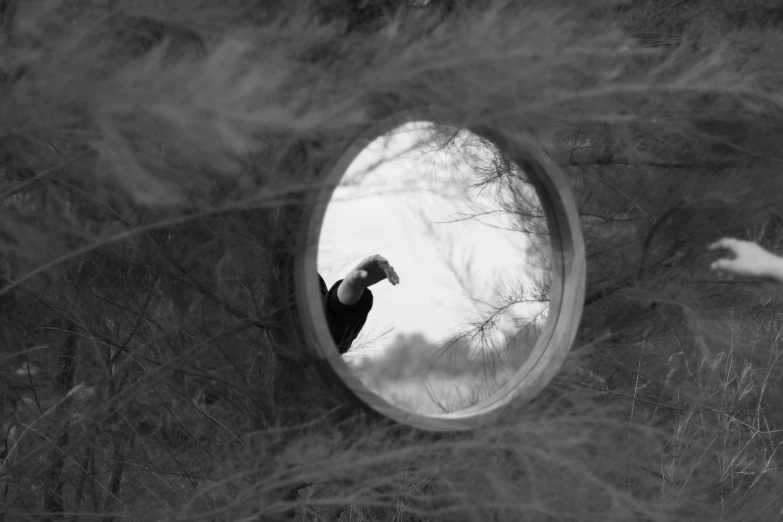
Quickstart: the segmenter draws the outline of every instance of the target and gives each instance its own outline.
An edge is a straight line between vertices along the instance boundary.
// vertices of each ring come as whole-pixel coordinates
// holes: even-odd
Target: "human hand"
[[[385,279],[387,279],[393,286],[399,284],[400,280],[395,270],[385,258],[376,254],[363,259],[359,264],[346,275],[338,290],[338,299],[344,304],[348,305],[355,304],[360,299],[364,289],[376,284]]]
[[[771,253],[754,242],[740,240],[732,238],[724,238],[708,246],[709,250],[724,249],[728,250],[734,255],[734,259],[724,258],[711,263],[711,269],[726,272],[740,276],[746,277],[766,279],[770,278],[781,281],[783,272],[783,260]]]

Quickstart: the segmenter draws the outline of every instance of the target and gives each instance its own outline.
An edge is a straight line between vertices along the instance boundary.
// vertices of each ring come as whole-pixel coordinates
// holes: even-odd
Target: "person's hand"
[[[386,279],[393,285],[399,284],[400,280],[395,270],[385,258],[376,254],[364,259],[352,270],[346,275],[337,292],[337,296],[341,303],[348,305],[352,305],[359,301],[365,289]]]
[[[780,280],[783,273],[783,260],[753,242],[740,240],[732,238],[724,238],[709,246],[709,250],[724,249],[734,254],[734,259],[727,258],[719,259],[711,264],[711,269],[745,277]]]

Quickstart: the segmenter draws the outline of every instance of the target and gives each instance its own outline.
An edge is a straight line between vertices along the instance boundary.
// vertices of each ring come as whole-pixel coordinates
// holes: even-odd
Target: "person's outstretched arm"
[[[399,277],[386,259],[378,255],[374,255],[363,260],[341,280],[336,282],[329,290],[321,277],[321,291],[324,302],[324,308],[327,321],[333,339],[341,354],[347,352],[363,327],[373,304],[373,296],[369,287],[387,278],[392,285],[399,284]]]
[[[714,270],[721,271],[745,277],[770,280],[783,284],[783,258],[775,255],[753,242],[740,240],[732,238],[723,238],[708,247],[710,250],[723,249],[727,250],[734,255],[733,259],[725,258],[714,261],[710,267]]]
[[[354,269],[350,271],[342,281],[338,289],[337,294],[340,302],[345,305],[352,305],[358,302],[366,289],[386,279],[393,285],[399,284],[399,278],[395,270],[386,259],[381,256],[376,254],[361,261]]]

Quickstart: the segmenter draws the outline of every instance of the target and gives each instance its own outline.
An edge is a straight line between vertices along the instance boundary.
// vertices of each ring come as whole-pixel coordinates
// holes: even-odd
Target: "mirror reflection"
[[[524,364],[543,328],[548,312],[551,251],[543,207],[531,179],[492,143],[466,130],[427,122],[406,123],[372,142],[351,163],[328,204],[318,244],[318,265],[324,309],[332,336],[348,365],[371,390],[402,409],[426,415],[450,412],[470,407],[495,392]]]

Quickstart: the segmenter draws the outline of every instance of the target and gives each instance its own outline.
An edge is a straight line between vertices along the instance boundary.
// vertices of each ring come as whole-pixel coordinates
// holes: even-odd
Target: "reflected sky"
[[[498,202],[510,196],[496,184],[482,185],[479,170],[491,169],[493,152],[467,131],[454,136],[450,147],[443,148],[443,134],[436,134],[429,123],[413,123],[399,128],[373,142],[351,164],[327,209],[319,243],[318,269],[329,286],[343,277],[363,258],[376,253],[387,258],[400,276],[401,284],[395,287],[384,281],[371,288],[376,300],[368,321],[347,357],[361,364],[360,358],[375,358],[393,343],[397,334],[419,333],[434,344],[469,328],[471,324],[482,320],[509,290],[533,285],[543,272],[540,261],[530,258],[530,237],[514,229],[514,216],[502,209]],[[515,319],[541,314],[542,304],[518,303],[502,316],[495,333],[499,343],[503,332],[513,328]],[[459,154],[455,154],[454,143],[458,143]]]

